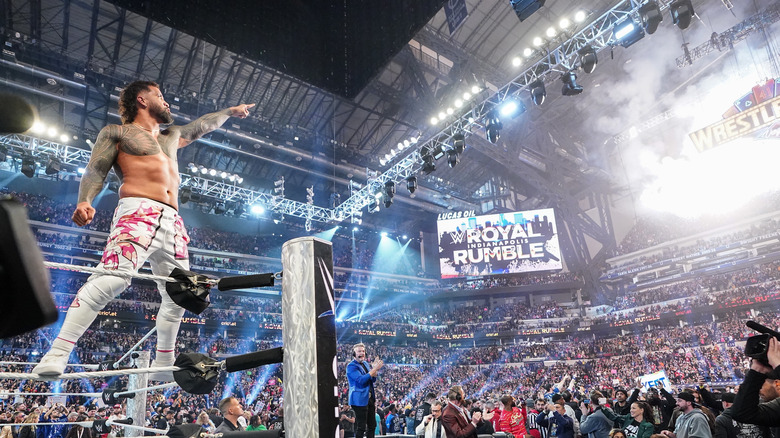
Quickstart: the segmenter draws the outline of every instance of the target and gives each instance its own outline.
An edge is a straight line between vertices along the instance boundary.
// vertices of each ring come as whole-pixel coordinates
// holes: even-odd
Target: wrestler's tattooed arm
[[[180,133],[179,147],[183,147],[196,140],[208,133],[220,127],[231,117],[235,117],[244,118],[248,116],[249,110],[254,104],[243,104],[205,115],[190,123],[181,127],[173,127],[170,129],[179,129]]]
[[[204,115],[192,122],[179,128],[180,130],[180,143],[179,147],[185,146],[206,134],[222,126],[232,114],[232,110],[230,108]]]
[[[87,202],[91,204],[93,200],[101,191],[105,180],[109,172],[116,161],[118,153],[116,145],[120,138],[122,128],[117,125],[108,125],[101,130],[97,138],[89,161],[82,176],[79,188],[78,203]]]

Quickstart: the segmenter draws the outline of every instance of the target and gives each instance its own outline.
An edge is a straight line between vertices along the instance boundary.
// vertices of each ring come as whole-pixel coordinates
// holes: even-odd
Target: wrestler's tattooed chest
[[[163,152],[168,156],[175,159],[177,148],[171,146],[171,143],[175,143],[172,139],[165,135],[160,135],[156,138],[149,132],[134,129],[130,129],[122,138],[119,144],[119,150],[130,155],[138,156],[155,155]]]

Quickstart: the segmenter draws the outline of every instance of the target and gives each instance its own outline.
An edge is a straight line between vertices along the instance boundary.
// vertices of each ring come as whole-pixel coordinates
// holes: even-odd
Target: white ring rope
[[[0,365],[38,365],[38,362],[22,362],[4,361],[0,361]],[[99,365],[93,364],[68,364],[65,366],[74,367],[81,367],[87,369],[92,369],[97,370],[99,367]]]
[[[74,396],[97,397],[102,397],[103,393],[71,393],[61,392],[57,393],[53,392],[7,392],[5,393],[0,393],[0,395],[7,396],[36,396],[40,395],[53,396]],[[169,388],[178,386],[178,384],[174,382],[173,382],[132,390],[117,392],[113,395],[119,397],[146,391]]]
[[[0,373],[0,379],[14,379],[18,380],[23,379],[46,380],[62,380],[73,379],[90,378],[109,377],[121,375],[141,374],[145,374],[161,372],[171,372],[183,370],[183,368],[176,366],[169,366],[167,367],[158,367],[135,369],[127,369],[69,373],[65,373],[58,376],[41,376],[35,373],[18,373],[6,372]]]
[[[131,279],[135,278],[155,281],[170,282],[177,283],[181,281],[167,276],[161,276],[150,274],[145,274],[138,272],[130,274],[119,272],[115,272],[102,269],[84,266],[79,266],[62,263],[48,261],[44,261],[44,265],[49,268],[102,275],[109,275],[118,277]],[[216,286],[220,279],[209,279],[211,278],[202,281],[211,287]]]
[[[50,426],[73,425],[77,425],[88,428],[92,428],[94,421],[87,421],[85,422],[55,422],[23,423],[6,423],[2,426]],[[106,426],[111,426],[122,427],[166,435],[170,428],[164,430],[160,429],[143,427],[129,424],[119,423],[113,420],[106,420]]]

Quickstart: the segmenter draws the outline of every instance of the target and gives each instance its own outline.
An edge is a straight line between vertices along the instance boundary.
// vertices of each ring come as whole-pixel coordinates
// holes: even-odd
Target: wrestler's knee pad
[[[78,292],[77,297],[80,304],[85,304],[97,310],[101,310],[112,300],[129,286],[132,281],[128,278],[124,278],[107,275],[102,275],[98,276],[91,276]]]

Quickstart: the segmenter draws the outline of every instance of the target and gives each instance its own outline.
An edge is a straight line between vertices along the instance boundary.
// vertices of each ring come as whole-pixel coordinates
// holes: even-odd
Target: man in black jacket
[[[751,424],[741,423],[734,420],[732,416],[732,406],[736,396],[734,393],[724,393],[720,396],[723,408],[723,412],[716,418],[713,438],[770,438],[771,434],[768,428]]]
[[[773,428],[772,433],[775,438],[780,437],[777,429],[780,425],[780,342],[772,336],[770,340],[767,355],[770,366],[763,364],[757,360],[751,358],[751,365],[737,394],[732,409],[732,418],[739,422],[771,427]]]

